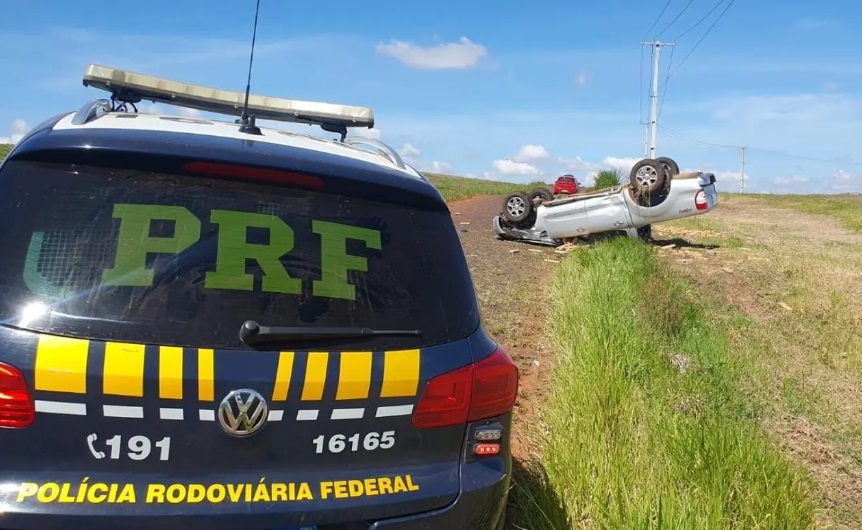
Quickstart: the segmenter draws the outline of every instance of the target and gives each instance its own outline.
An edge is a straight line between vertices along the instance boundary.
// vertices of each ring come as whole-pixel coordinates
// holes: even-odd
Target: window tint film
[[[426,346],[464,338],[479,324],[476,303],[460,243],[447,211],[414,210],[398,205],[398,199],[371,201],[338,195],[337,190],[305,191],[271,185],[102,168],[9,162],[0,175],[0,210],[5,228],[0,233],[0,319],[10,325],[45,332],[107,340],[246,349],[237,336],[242,323],[252,319],[265,326],[350,327],[421,330],[420,337],[380,337],[343,347],[401,348]]]

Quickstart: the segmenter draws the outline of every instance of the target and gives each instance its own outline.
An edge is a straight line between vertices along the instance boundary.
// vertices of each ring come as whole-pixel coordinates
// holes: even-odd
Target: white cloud
[[[784,186],[794,184],[804,184],[809,182],[809,177],[803,176],[791,176],[789,177],[776,177],[771,179],[771,183],[777,186]],[[738,182],[738,173],[736,179]]]
[[[392,38],[388,44],[379,43],[376,48],[377,53],[390,56],[410,67],[421,69],[463,69],[475,67],[481,59],[487,56],[487,51],[484,46],[474,43],[466,37],[461,37],[458,42],[447,43],[425,47]]]
[[[520,147],[520,148],[513,161],[526,163],[543,161],[550,158],[550,153],[541,145],[532,145],[528,144]]]
[[[419,158],[421,155],[421,151],[409,143],[405,143],[404,146],[397,152],[404,158]]]
[[[862,173],[849,172],[842,169],[840,169],[832,174],[831,179],[832,181],[830,186],[833,191],[842,193],[857,192],[862,192]]]
[[[18,143],[29,130],[27,123],[21,119],[14,119],[10,127],[10,135],[5,137],[0,137],[0,144],[14,144]]]
[[[560,163],[568,170],[578,172],[594,172],[600,169],[600,165],[592,162],[585,161],[579,156],[572,159],[561,157],[559,159]]]
[[[492,165],[493,172],[500,175],[516,175],[520,176],[533,175],[538,175],[542,172],[538,168],[530,164],[506,159],[502,159],[494,161]]]
[[[738,192],[741,188],[741,180],[745,183],[745,191],[753,191],[748,189],[750,186],[751,177],[747,172],[740,180],[740,171],[700,169],[702,170],[688,169],[683,169],[682,172],[693,171],[697,171],[710,172],[714,174],[716,179],[716,187],[719,192]]]
[[[578,87],[586,87],[589,82],[591,77],[591,73],[587,71],[581,71],[577,76],[575,82]]]
[[[380,141],[382,137],[382,130],[375,128],[367,129],[369,128],[358,128],[354,130],[353,135]]]
[[[607,166],[613,169],[618,169],[622,173],[627,176],[634,164],[641,160],[640,158],[622,157],[618,157],[608,156],[603,159],[602,164],[603,166]]]
[[[412,166],[419,172],[427,173],[452,174],[454,173],[454,169],[449,163],[434,160],[429,162],[421,160],[417,160],[412,163],[408,162]]]

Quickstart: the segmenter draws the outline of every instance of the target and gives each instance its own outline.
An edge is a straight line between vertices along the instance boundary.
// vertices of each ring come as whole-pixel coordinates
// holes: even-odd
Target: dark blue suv
[[[511,473],[510,441],[511,413],[518,386],[518,369],[482,327],[469,270],[449,211],[438,190],[390,150],[368,151],[357,142],[324,139],[210,119],[141,114],[126,110],[142,96],[159,97],[112,71],[112,97],[42,123],[17,144],[0,167],[0,290],[0,529],[182,529],[193,530],[312,529],[322,530],[501,529]]]

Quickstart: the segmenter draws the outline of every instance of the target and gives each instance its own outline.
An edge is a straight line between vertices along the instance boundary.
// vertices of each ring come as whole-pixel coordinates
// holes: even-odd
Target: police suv
[[[450,212],[438,191],[384,143],[346,136],[348,127],[374,127],[372,109],[259,96],[203,87],[90,64],[83,81],[112,95],[39,124],[16,145],[0,168],[0,320],[0,529],[182,529],[197,530],[312,529],[501,529],[511,469],[510,424],[518,386],[518,369],[483,328],[468,268]],[[136,104],[145,99],[238,117],[235,121],[138,113]],[[333,140],[257,126],[255,118],[317,125],[340,136]]]

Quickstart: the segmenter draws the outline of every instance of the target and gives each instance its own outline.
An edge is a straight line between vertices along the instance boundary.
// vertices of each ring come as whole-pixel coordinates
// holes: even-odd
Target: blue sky
[[[419,168],[501,180],[552,180],[562,173],[574,173],[584,182],[598,169],[614,166],[625,170],[643,155],[651,52],[638,44],[667,0],[619,0],[607,3],[560,1],[530,3],[477,0],[469,2],[317,2],[262,0],[252,89],[256,93],[374,107],[377,134]],[[675,158],[682,168],[715,172],[724,191],[740,189],[739,146],[746,146],[746,192],[862,192],[862,59],[857,28],[862,24],[862,3],[849,1],[737,0],[685,63],[681,62],[731,0],[725,0],[705,21],[677,40],[720,0],[671,0],[663,17],[647,37],[676,42],[676,47],[662,49],[658,154]],[[90,62],[221,88],[244,90],[255,0],[150,0],[131,10],[109,1],[0,0],[4,15],[0,22],[0,68],[8,74],[0,89],[0,137],[13,137],[49,116],[74,109],[102,92],[81,86],[81,74]]]

